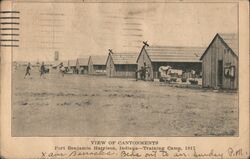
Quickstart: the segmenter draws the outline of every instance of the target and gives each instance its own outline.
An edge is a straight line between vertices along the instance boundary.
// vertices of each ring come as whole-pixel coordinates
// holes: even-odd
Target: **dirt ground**
[[[45,79],[40,78],[38,72],[32,72],[32,78],[24,79],[24,71],[13,71],[12,90],[12,136],[115,136],[160,136],[164,137],[169,136],[238,136],[238,93],[215,92],[210,90],[183,88],[175,88],[155,82],[136,81],[133,79],[122,79],[83,75],[66,75],[62,77],[57,73],[53,73],[47,74]]]

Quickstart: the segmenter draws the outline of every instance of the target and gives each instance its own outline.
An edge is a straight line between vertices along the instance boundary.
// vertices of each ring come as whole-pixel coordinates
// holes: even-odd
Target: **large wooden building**
[[[203,74],[202,79],[202,83],[203,87],[208,87],[218,89],[218,88],[229,89],[237,89],[238,87],[238,39],[236,34],[216,34],[215,36],[201,57],[202,63],[202,70]]]
[[[95,75],[106,75],[106,64],[107,56],[91,56],[89,57],[88,66],[88,74]]]
[[[120,77],[131,78],[135,78],[135,73],[137,69],[137,65],[136,60],[138,55],[136,54],[138,53],[116,53],[110,52],[106,63],[106,75],[109,77]]]
[[[88,74],[88,66],[89,58],[77,58],[76,63],[76,69],[78,74]]]
[[[152,46],[144,45],[142,48],[140,53],[137,59],[138,67],[138,69],[145,66],[148,68],[148,75],[147,79],[152,80],[159,78],[159,67],[162,66],[170,66],[174,69],[179,69],[185,72],[189,72],[192,70],[194,70],[198,76],[200,73],[202,68],[202,64],[200,60],[201,54],[204,52],[205,48],[201,47],[183,47],[161,46]]]

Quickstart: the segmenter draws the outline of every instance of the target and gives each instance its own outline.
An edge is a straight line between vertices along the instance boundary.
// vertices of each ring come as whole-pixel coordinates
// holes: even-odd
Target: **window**
[[[230,77],[234,78],[235,76],[235,66],[231,66],[230,69]]]
[[[116,67],[117,71],[125,71],[126,65],[117,65],[117,69]]]
[[[228,78],[234,78],[235,76],[235,66],[227,66],[229,67],[225,67],[224,70],[224,76]]]

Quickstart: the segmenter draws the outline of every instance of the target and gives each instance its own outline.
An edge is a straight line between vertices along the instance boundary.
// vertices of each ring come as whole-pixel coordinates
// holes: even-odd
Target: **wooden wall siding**
[[[88,70],[88,59],[87,58],[85,59],[78,58],[76,61],[76,67],[79,71],[80,67],[82,69],[86,69],[87,68]]]
[[[106,75],[109,77],[114,77],[115,75],[115,68],[114,63],[110,55],[109,55],[107,60],[106,69]]]
[[[127,72],[121,71],[117,71],[116,70],[115,75],[114,77],[118,77],[129,78],[135,78],[135,72]]]
[[[159,78],[159,67],[162,66],[170,66],[174,68],[175,69],[182,69],[183,71],[194,70],[199,74],[202,70],[202,63],[196,62],[151,62],[151,61],[148,56],[145,50],[143,49],[141,54],[140,55],[138,59],[138,69],[140,69],[143,65],[144,67],[144,62],[146,62],[146,64],[149,68],[149,76],[151,80],[156,79],[154,78]]]
[[[120,77],[131,78],[135,78],[135,71],[137,70],[137,66],[136,64],[134,65],[127,64],[121,65],[116,65],[118,64],[115,65],[113,61],[111,56],[109,55],[107,60],[106,69],[106,75],[109,77]]]
[[[105,63],[106,59],[105,59],[106,57],[105,56],[101,56],[95,57],[90,56],[89,58],[88,65],[88,73],[94,75],[106,75],[106,65]]]
[[[81,74],[88,74],[88,66],[80,66],[76,69],[78,69],[78,73]]]
[[[138,60],[137,69],[140,70],[142,66],[143,68],[144,64],[144,61],[149,68],[148,71],[149,69],[149,75],[150,73],[149,79],[152,80],[154,79],[153,71],[153,67],[151,61],[148,56],[145,50],[146,49],[142,49],[142,51],[139,57],[138,56]],[[139,73],[138,76],[139,78]]]
[[[123,64],[125,65],[115,65],[115,72],[114,76],[117,77],[133,78],[135,78],[135,73],[137,69],[137,65],[127,64]]]
[[[137,69],[137,65],[135,64],[124,64],[120,65],[116,64],[115,66],[116,70],[115,68],[116,71],[125,72],[135,72]]]
[[[88,67],[88,72],[89,74],[93,74],[94,72],[93,63],[91,57],[89,58]]]
[[[76,67],[79,71],[80,67],[79,62],[77,60],[76,65]]]
[[[84,74],[86,74],[86,70],[88,73],[88,66],[84,66],[76,65],[76,69],[80,71],[80,70],[84,70]]]
[[[210,46],[210,47],[207,51],[202,60],[203,82],[202,80],[203,87],[208,87],[217,88],[219,87],[218,68],[218,61],[221,60],[223,61],[223,69],[222,74],[223,72],[222,79],[222,84],[221,88],[228,89],[237,89],[238,87],[238,60],[237,58],[229,48],[217,37]],[[224,74],[224,69],[227,63],[230,63],[235,66],[235,77],[234,79],[225,77]]]
[[[106,75],[106,66],[104,65],[93,65],[93,70],[92,74],[97,75]]]

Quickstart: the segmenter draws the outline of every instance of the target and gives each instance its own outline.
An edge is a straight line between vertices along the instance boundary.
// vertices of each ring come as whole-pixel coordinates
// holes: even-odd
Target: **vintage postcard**
[[[248,159],[249,153],[249,2],[245,0],[207,0],[203,1],[195,0],[47,0],[2,0],[0,5],[1,91],[1,140],[0,154],[2,158],[11,159],[20,159],[37,158],[41,159],[96,158],[144,158],[177,158],[190,159],[194,158],[215,159]]]

